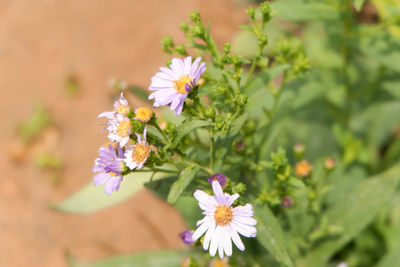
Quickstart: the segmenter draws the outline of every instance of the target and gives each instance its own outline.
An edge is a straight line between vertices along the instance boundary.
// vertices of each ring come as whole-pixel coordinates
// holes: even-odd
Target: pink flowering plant
[[[147,101],[152,108],[142,107],[132,108],[125,97],[130,91],[141,97],[135,88],[121,92],[111,111],[102,112],[98,117],[105,123],[104,132],[107,139],[94,163],[94,182],[55,208],[68,212],[92,212],[124,200],[143,187],[153,190],[157,195],[180,211],[188,228],[175,238],[187,246],[185,250],[148,252],[98,262],[99,266],[367,266],[380,262],[380,266],[393,266],[389,262],[400,262],[396,239],[390,236],[399,232],[399,199],[396,195],[400,168],[395,164],[400,155],[398,132],[400,108],[388,81],[400,84],[397,65],[376,56],[380,49],[399,57],[383,40],[396,44],[387,21],[378,28],[369,28],[357,22],[349,0],[342,9],[328,1],[293,1],[293,6],[284,0],[247,8],[250,24],[241,26],[243,38],[219,47],[211,36],[209,27],[205,26],[198,12],[191,13],[189,21],[179,25],[189,42],[177,46],[169,36],[162,39],[162,49],[171,58],[149,78]],[[371,42],[377,42],[381,47],[371,54]],[[283,23],[282,19],[298,22],[301,27]],[[314,41],[316,32],[322,32],[318,41]],[[381,94],[375,88],[390,88]],[[374,98],[379,98],[381,102],[377,105]],[[244,46],[236,43],[247,42]]]

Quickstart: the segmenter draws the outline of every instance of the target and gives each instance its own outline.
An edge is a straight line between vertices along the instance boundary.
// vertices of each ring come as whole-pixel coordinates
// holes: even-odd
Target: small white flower
[[[143,133],[143,140],[139,134],[136,134],[137,138],[137,143],[130,148],[125,151],[125,158],[124,160],[126,164],[131,170],[135,169],[139,169],[143,168],[144,164],[150,155],[151,154],[151,150],[149,145],[148,145],[146,140],[147,126],[146,126]]]
[[[232,246],[231,239],[236,246],[243,252],[245,248],[238,234],[238,233],[246,237],[254,237],[258,234],[255,226],[258,222],[252,218],[254,214],[253,209],[251,204],[247,204],[243,206],[232,207],[233,202],[239,197],[239,194],[230,195],[223,192],[221,186],[218,181],[214,180],[212,183],[213,190],[215,195],[211,196],[200,190],[195,190],[194,197],[199,201],[199,205],[202,210],[205,217],[201,220],[197,222],[197,229],[193,234],[193,241],[197,240],[205,233],[203,244],[203,250],[209,250],[210,256],[214,257],[218,249],[220,259],[224,258],[224,253],[228,256],[232,256]]]
[[[205,64],[204,62],[199,65],[201,58],[199,57],[192,63],[192,58],[189,56],[183,60],[179,58],[173,58],[169,68],[161,67],[159,72],[152,77],[149,90],[157,91],[149,95],[149,99],[154,99],[154,107],[169,105],[171,110],[175,110],[176,116],[180,116],[184,103],[184,101],[188,94],[193,88],[200,77],[205,70]]]
[[[128,142],[130,137],[130,135],[132,132],[132,126],[131,122],[129,118],[122,115],[118,113],[115,115],[115,119],[111,120],[108,122],[108,126],[107,128],[109,132],[108,138],[113,142],[118,142],[121,147],[125,146]]]
[[[123,116],[127,116],[130,111],[131,108],[130,107],[127,100],[124,98],[123,93],[124,92],[121,92],[119,100],[115,101],[114,106],[114,111],[104,112],[98,115],[98,118],[100,118],[104,117],[110,120],[111,120],[115,119],[116,114],[120,114]]]

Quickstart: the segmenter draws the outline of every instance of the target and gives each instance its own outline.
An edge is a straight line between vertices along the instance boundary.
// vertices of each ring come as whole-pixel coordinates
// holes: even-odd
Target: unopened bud
[[[216,112],[214,108],[213,107],[209,107],[205,110],[205,114],[204,115],[208,118],[215,118]]]
[[[241,151],[245,149],[245,142],[242,140],[238,141],[237,141],[234,146],[234,147],[237,151]]]
[[[250,17],[253,21],[255,18],[255,10],[251,5],[246,11],[246,12]]]
[[[293,148],[296,158],[301,159],[303,156],[305,152],[305,148],[303,144],[299,143],[295,144]]]
[[[331,171],[335,168],[336,164],[334,159],[332,158],[327,158],[326,160],[325,158],[324,165],[324,166],[327,171]]]
[[[182,55],[187,55],[187,53],[186,49],[184,45],[179,45],[175,47],[176,52]]]
[[[201,18],[200,13],[196,11],[194,11],[190,13],[189,19],[193,22],[198,23],[196,22],[200,22]]]
[[[282,198],[282,206],[286,208],[287,208],[291,207],[293,203],[291,198],[288,196],[286,196]]]
[[[308,177],[311,173],[312,169],[312,167],[307,160],[303,160],[299,162],[298,162],[295,167],[295,172],[297,176],[304,178]]]
[[[202,26],[200,25],[195,25],[191,27],[191,31],[193,35],[194,36],[199,38],[203,38],[204,36],[204,30]]]
[[[270,7],[268,2],[264,2],[260,4],[259,9],[261,11],[263,18],[264,22],[265,22],[269,21],[271,17],[270,14]]]
[[[180,26],[180,29],[186,33],[187,32],[189,28],[187,24],[185,22],[181,22],[183,23],[180,23],[179,28]]]
[[[229,53],[231,48],[231,44],[228,42],[224,44],[223,49],[224,53],[227,54]]]

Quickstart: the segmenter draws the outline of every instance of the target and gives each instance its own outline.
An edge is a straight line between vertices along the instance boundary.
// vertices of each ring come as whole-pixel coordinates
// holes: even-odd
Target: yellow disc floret
[[[125,105],[119,104],[115,109],[116,112],[124,116],[127,116],[130,111],[130,107],[129,105]]]
[[[187,91],[186,90],[186,84],[191,84],[193,80],[190,76],[186,75],[182,75],[176,82],[175,80],[175,85],[174,87],[176,91],[182,94],[186,94],[189,92]]]
[[[123,137],[129,136],[129,135],[131,131],[131,125],[132,127],[130,120],[122,120],[119,124],[119,125],[116,131],[118,135],[118,136]]]
[[[232,208],[228,206],[218,205],[214,213],[214,217],[216,225],[223,226],[228,224],[232,221],[233,217]]]
[[[136,114],[135,119],[136,119],[143,122],[148,122],[151,118],[153,114],[153,111],[151,109],[144,107],[140,107],[136,109],[135,114]]]
[[[133,161],[138,164],[146,160],[150,154],[150,150],[151,151],[149,146],[145,144],[137,143],[133,149],[132,158]]]

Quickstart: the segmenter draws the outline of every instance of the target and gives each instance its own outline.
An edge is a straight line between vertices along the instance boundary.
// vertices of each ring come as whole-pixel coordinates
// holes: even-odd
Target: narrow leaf
[[[94,186],[92,182],[88,185],[59,204],[51,205],[51,207],[59,211],[70,213],[85,213],[92,212],[109,207],[126,199],[134,194],[138,191],[143,188],[143,183],[149,180],[152,175],[151,172],[134,172],[125,176],[121,184],[119,191],[114,192],[109,196],[104,193],[104,186]],[[161,179],[167,176],[165,173],[157,173],[153,178],[153,180]]]
[[[129,88],[128,88],[130,92],[131,92],[136,96],[143,100],[148,101],[148,93],[142,88],[138,86],[129,86]]]
[[[339,237],[335,239],[330,239],[321,244],[317,247],[304,259],[300,261],[298,266],[324,266],[331,256],[348,242],[368,225],[379,211],[384,207],[388,200],[394,193],[400,178],[400,164],[388,171],[374,177],[367,179],[356,186],[352,192],[346,195],[327,211],[325,215],[330,225],[341,228],[343,234]]]
[[[180,174],[178,178],[174,183],[171,188],[167,199],[168,203],[172,205],[177,201],[183,192],[195,177],[197,173],[198,173],[200,169],[199,166],[192,166],[185,168]]]
[[[202,120],[198,120],[194,119],[196,120],[185,120],[176,130],[176,136],[175,136],[173,144],[170,146],[173,148],[177,146],[183,137],[184,137],[192,131],[197,128],[199,128],[211,125],[211,123],[207,121]]]
[[[283,236],[282,230],[280,226],[278,221],[272,213],[267,206],[263,206],[255,205],[255,217],[258,222],[257,226],[258,230],[257,237],[258,241],[274,256],[277,261],[287,266],[294,266],[294,265],[288,254],[287,250]]]
[[[353,0],[353,3],[355,8],[357,12],[360,12],[363,5],[365,1],[366,0]]]
[[[272,13],[278,18],[291,20],[296,21],[318,21],[337,20],[340,16],[339,10],[332,6],[325,3],[303,1],[301,0],[282,0],[278,1],[275,1],[270,4],[271,5]]]

